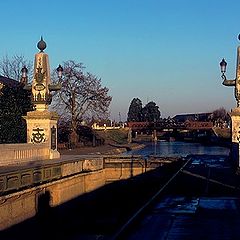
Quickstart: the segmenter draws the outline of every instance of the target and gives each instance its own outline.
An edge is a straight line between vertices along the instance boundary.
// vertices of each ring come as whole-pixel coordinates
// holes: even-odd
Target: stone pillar
[[[128,133],[128,142],[129,144],[132,143],[132,130],[133,129],[129,128]]]
[[[231,157],[235,166],[236,165],[237,169],[238,168],[240,167],[239,154],[239,149],[240,131],[240,108],[238,107],[234,109],[233,108],[230,114],[231,118],[231,128],[232,142],[231,153]]]
[[[39,53],[35,54],[34,69],[33,79],[31,85],[26,84],[25,89],[31,90],[32,94],[32,102],[34,106],[35,110],[27,113],[27,116],[23,116],[27,123],[27,142],[34,144],[46,144],[49,151],[49,159],[60,158],[60,154],[57,150],[57,122],[59,117],[56,112],[51,112],[48,110],[48,106],[51,102],[52,96],[50,91],[57,91],[61,89],[61,84],[51,84],[49,61],[48,54],[44,53],[46,46],[46,44],[41,37],[41,39],[37,45],[40,51]],[[26,68],[23,72],[27,73]]]
[[[155,141],[156,143],[157,139],[157,134],[156,129],[154,129],[153,134],[153,141]]]
[[[47,110],[43,111],[35,111],[29,112],[28,111],[27,116],[24,117],[27,123],[27,142],[30,143],[34,144],[45,143],[49,149],[49,159],[53,159],[60,158],[60,154],[57,149],[57,122],[59,117],[57,113],[55,112],[51,112]]]
[[[231,117],[232,142],[231,157],[234,163],[237,167],[239,170],[240,163],[239,154],[240,126],[240,46],[238,46],[237,51],[237,55],[236,74],[236,78],[232,80],[228,80],[226,76],[225,75],[227,63],[223,58],[220,64],[222,75],[223,82],[221,83],[225,86],[234,86],[235,100],[236,98],[237,107],[231,111],[230,115]],[[240,35],[239,33],[238,38],[240,41]]]

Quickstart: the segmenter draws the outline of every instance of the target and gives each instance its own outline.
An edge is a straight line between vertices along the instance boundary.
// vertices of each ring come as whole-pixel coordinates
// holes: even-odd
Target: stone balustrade
[[[49,159],[49,154],[50,156],[49,150],[49,146],[45,143],[34,145],[30,143],[26,144],[27,143],[21,143],[19,144],[0,144],[0,166],[4,166],[12,164],[18,164],[24,162],[29,162],[39,160]]]
[[[69,176],[71,176],[82,173],[98,171],[103,169],[103,158],[99,157],[91,157],[87,159],[80,158],[82,159],[67,160],[65,161],[54,161],[51,163],[46,163],[40,162],[39,164],[23,166],[19,168],[13,169],[12,171],[8,170],[4,170],[0,171],[0,196],[8,194],[8,193],[39,185],[48,182],[52,181]]]

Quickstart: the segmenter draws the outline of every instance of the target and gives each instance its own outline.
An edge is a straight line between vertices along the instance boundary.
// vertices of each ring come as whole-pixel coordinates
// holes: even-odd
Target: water
[[[176,157],[178,156],[185,157],[188,155],[193,154],[197,154],[218,155],[229,155],[230,149],[225,147],[217,146],[211,146],[203,145],[199,143],[185,142],[169,142],[157,141],[159,142],[154,142],[148,143],[150,142],[143,143],[147,146],[145,148],[137,150],[133,150],[128,152],[126,152],[126,154],[131,155],[141,155],[145,156],[149,155],[168,156],[172,156]]]

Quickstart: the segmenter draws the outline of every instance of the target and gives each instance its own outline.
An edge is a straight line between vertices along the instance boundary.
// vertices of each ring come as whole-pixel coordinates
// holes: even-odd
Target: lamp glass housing
[[[25,65],[21,70],[22,74],[22,77],[27,77],[28,70]]]
[[[226,71],[227,62],[224,60],[224,57],[220,63],[221,72],[223,73],[227,72]]]
[[[58,68],[57,69],[59,79],[60,78],[62,77],[63,69],[61,65],[59,64]]]

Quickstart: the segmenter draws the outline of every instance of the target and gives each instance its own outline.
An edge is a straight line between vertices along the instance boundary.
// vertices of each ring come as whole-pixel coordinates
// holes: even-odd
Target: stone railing
[[[79,174],[103,170],[103,158],[100,157],[94,158],[89,157],[89,159],[83,159],[85,158],[71,160],[61,161],[54,161],[51,163],[46,163],[40,162],[39,164],[23,166],[14,169],[10,171],[11,170],[0,169],[0,196],[6,194],[35,186],[56,180],[62,178]],[[104,178],[102,181],[104,182]]]
[[[62,162],[62,177],[65,177],[70,175],[77,174],[83,172],[97,171],[103,169],[103,158],[101,157],[97,157],[97,158],[89,156],[88,155],[87,159],[72,160],[68,160],[64,162]]]
[[[9,193],[17,191],[60,179],[65,179],[73,176],[91,173],[99,173],[98,181],[100,179],[103,184],[123,179],[127,179],[149,171],[165,164],[167,164],[177,160],[179,158],[157,158],[156,156],[145,159],[139,155],[134,155],[130,156],[126,155],[96,156],[91,156],[76,156],[75,159],[69,159],[51,162],[49,161],[41,161],[37,164],[28,164],[25,166],[13,167],[12,170],[3,168],[0,167],[0,197]],[[91,186],[91,181],[83,183]],[[94,177],[98,175],[90,175]]]
[[[28,162],[32,161],[48,159],[49,157],[49,148],[47,144],[37,144],[37,145],[22,143],[24,144],[0,144],[0,166],[5,166],[11,164],[18,164],[24,162]]]

